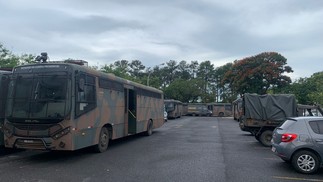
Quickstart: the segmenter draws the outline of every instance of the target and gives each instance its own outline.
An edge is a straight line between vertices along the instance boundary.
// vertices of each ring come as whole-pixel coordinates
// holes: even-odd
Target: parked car
[[[283,160],[287,162],[291,163],[295,170],[301,173],[310,174],[317,172],[320,167],[322,166],[323,162],[323,117],[313,117],[302,117],[290,118],[285,121],[282,125],[278,127],[274,130],[271,142],[272,144],[272,151]]]
[[[165,106],[164,109],[164,121],[167,122],[168,118],[168,114],[165,109]]]

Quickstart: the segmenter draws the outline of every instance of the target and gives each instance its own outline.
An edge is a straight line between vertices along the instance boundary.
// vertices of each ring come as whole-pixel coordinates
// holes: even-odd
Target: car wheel
[[[309,174],[316,173],[319,168],[320,163],[318,158],[317,155],[312,152],[304,150],[296,153],[292,158],[292,164],[296,171],[301,172],[299,173]]]
[[[259,140],[264,146],[269,147],[271,146],[272,133],[274,133],[270,130],[267,130],[263,131],[260,135]]]
[[[110,138],[109,136],[109,132],[107,128],[106,127],[102,127],[99,137],[99,143],[96,145],[94,147],[95,152],[101,153],[106,151],[108,147]]]

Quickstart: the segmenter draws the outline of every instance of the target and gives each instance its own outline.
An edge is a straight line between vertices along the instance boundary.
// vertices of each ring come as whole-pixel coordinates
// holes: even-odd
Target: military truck
[[[265,146],[271,146],[272,133],[274,129],[278,126],[289,117],[306,116],[306,115],[311,116],[322,116],[322,110],[319,106],[303,105],[297,104],[296,101],[295,96],[291,94],[283,94],[263,95],[251,94],[245,93],[239,102],[233,102],[234,107],[241,107],[236,109],[241,112],[238,112],[238,120],[241,131],[246,131],[252,133],[259,142]]]
[[[247,93],[242,96],[241,114],[238,119],[240,128],[243,131],[247,131],[253,134],[257,140],[265,146],[271,146],[272,131],[282,122],[289,117],[293,117],[297,116],[297,106],[295,96],[288,94],[265,95],[249,94]]]

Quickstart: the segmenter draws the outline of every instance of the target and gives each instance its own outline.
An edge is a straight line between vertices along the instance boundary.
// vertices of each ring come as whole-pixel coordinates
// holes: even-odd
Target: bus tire
[[[270,147],[271,146],[271,142],[272,136],[273,131],[269,130],[266,130],[264,131],[260,134],[259,139],[260,143],[266,147]]]
[[[96,145],[94,147],[95,152],[100,153],[105,152],[107,150],[109,143],[110,138],[109,135],[109,131],[106,127],[102,127],[101,131],[100,132],[99,139],[99,143]]]
[[[149,120],[147,126],[147,131],[145,133],[146,136],[148,136],[152,135],[153,131],[153,124],[152,120]]]
[[[220,117],[224,117],[224,113],[222,112],[220,112],[218,116]]]

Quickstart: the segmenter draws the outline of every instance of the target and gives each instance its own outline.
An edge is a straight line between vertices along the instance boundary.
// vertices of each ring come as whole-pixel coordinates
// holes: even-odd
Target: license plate
[[[272,152],[276,152],[276,148],[274,147],[271,148]]]
[[[25,144],[26,143],[34,143],[34,141],[32,140],[23,140]]]

